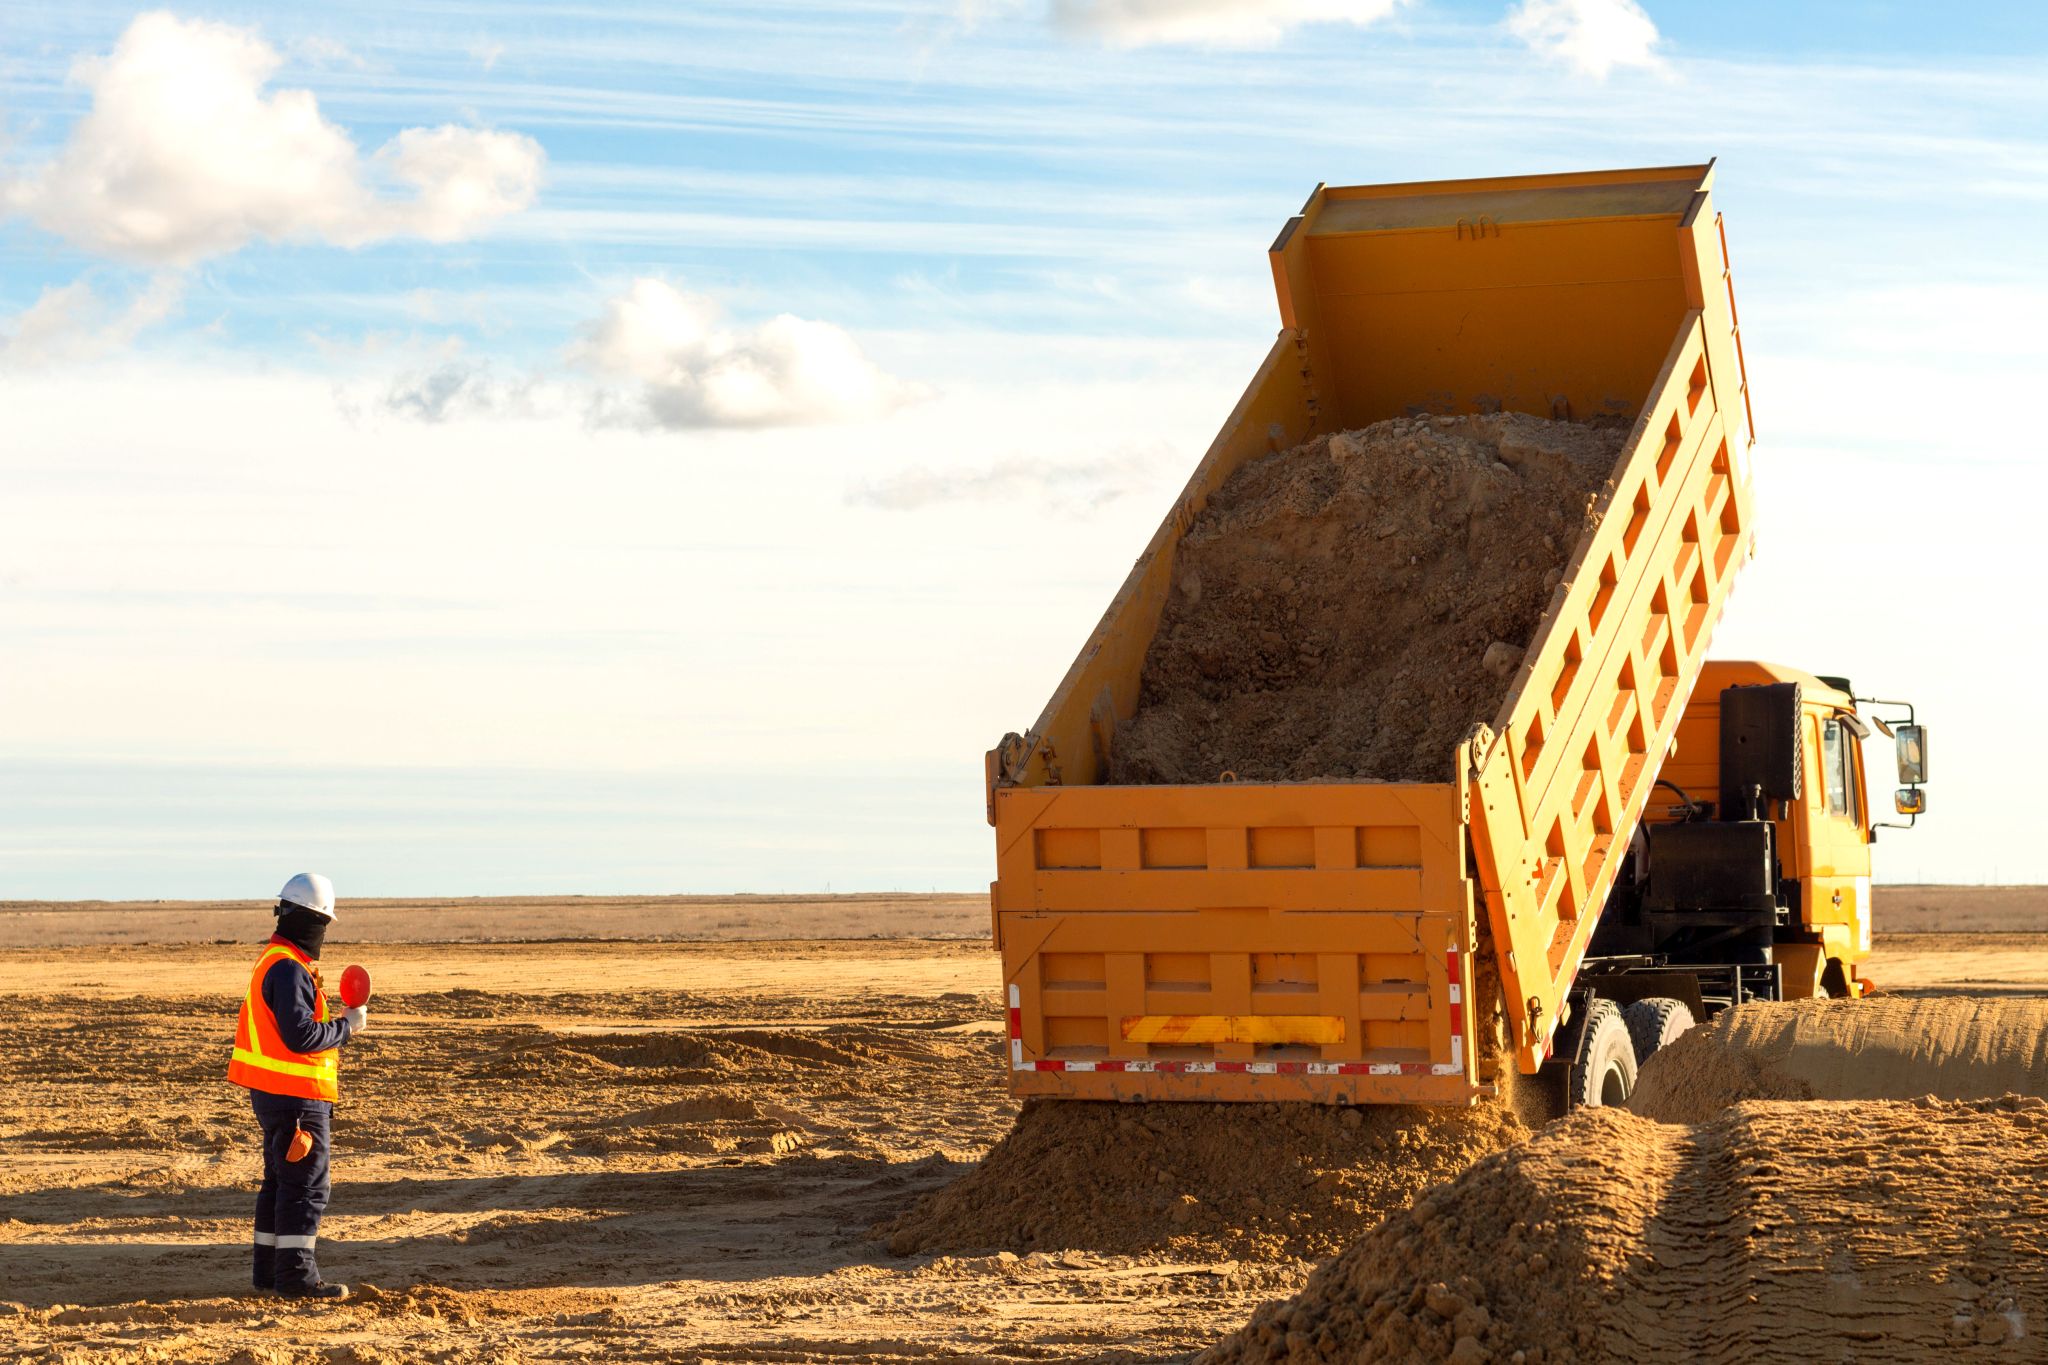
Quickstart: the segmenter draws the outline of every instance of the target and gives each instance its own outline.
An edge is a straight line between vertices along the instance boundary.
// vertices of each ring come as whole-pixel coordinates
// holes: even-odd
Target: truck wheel
[[[1595,1000],[1583,1031],[1579,1053],[1571,1074],[1566,1100],[1567,1108],[1617,1106],[1625,1102],[1634,1089],[1637,1077],[1637,1059],[1630,1032],[1621,1010],[1611,1001]]]
[[[1631,1037],[1638,1067],[1646,1063],[1653,1053],[1672,1042],[1696,1022],[1689,1006],[1679,1000],[1664,998],[1647,998],[1627,1005],[1622,1012]]]

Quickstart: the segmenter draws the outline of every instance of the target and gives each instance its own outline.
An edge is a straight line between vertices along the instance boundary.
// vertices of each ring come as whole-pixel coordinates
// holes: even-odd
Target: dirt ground
[[[0,949],[0,1360],[458,1361],[581,1358],[647,1361],[1174,1360],[1214,1345],[1305,1283],[1312,1266],[1296,1258],[1055,1246],[1027,1252],[894,1256],[875,1232],[964,1175],[1010,1129],[1017,1110],[1002,1092],[996,961],[983,942],[923,939],[659,942],[675,916],[650,902],[638,927],[624,909],[607,910],[616,942],[330,944],[329,969],[360,959],[376,972],[373,1030],[345,1059],[335,1198],[323,1232],[322,1267],[362,1291],[346,1305],[312,1308],[245,1296],[247,1212],[257,1171],[245,1098],[221,1079],[234,1002],[252,957],[246,918],[217,921],[230,943],[153,947],[95,938],[132,911],[43,909],[77,944]],[[1940,933],[1883,936],[1870,972],[1897,996],[2048,996],[2048,935]],[[838,926],[856,921],[817,901],[758,910]],[[732,908],[735,941],[762,928]],[[979,897],[965,897],[955,918],[983,913]],[[920,902],[887,913],[934,914]]]
[[[1704,1123],[1743,1100],[1877,1100],[1907,1096],[1955,1100],[1995,1099],[2009,1095],[2048,1096],[2048,997],[1956,996],[1927,999],[1882,996],[1859,1001],[1817,1000],[1744,1006],[1726,1011],[1657,1051],[1643,1066],[1628,1106],[1632,1112],[1668,1123]]]
[[[1873,887],[1873,925],[1879,933],[1955,933],[2048,932],[2048,886],[1956,886],[1900,884]]]
[[[596,940],[686,941],[987,938],[990,928],[989,898],[983,893],[881,893],[852,895],[600,896],[412,899],[343,899],[347,917],[335,940],[359,943],[455,943]],[[260,922],[269,902],[251,901],[50,902],[0,900],[0,949],[105,944],[240,943],[254,914]],[[2048,933],[2048,887],[1881,885],[1874,888],[1874,924],[1878,933]]]
[[[1666,1360],[1731,1365],[1754,1361],[2039,1362],[2048,1276],[2048,1098],[2010,1095],[1991,1101],[1744,1102],[1695,1125],[1668,1124],[1609,1108],[1583,1109],[1426,1194],[1320,1268],[1298,1296],[1260,1309],[1245,1329],[1202,1358],[1201,1365],[1319,1365],[1325,1361],[1629,1365]]]
[[[991,927],[987,894],[879,893],[824,896],[600,896],[342,900],[347,918],[335,937],[352,942],[469,942],[622,939],[665,941],[987,937]],[[242,941],[252,914],[261,919],[271,901],[46,902],[0,901],[0,948],[64,946],[93,943],[166,943]]]

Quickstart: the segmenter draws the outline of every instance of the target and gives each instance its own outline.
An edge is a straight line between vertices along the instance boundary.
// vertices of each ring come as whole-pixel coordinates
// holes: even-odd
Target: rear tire
[[[1584,1028],[1579,1053],[1571,1073],[1566,1096],[1567,1108],[1618,1106],[1624,1104],[1636,1085],[1637,1067],[1635,1047],[1623,1012],[1610,1000],[1594,1000]]]
[[[1653,1053],[1670,1043],[1694,1025],[1696,1021],[1688,1005],[1681,1001],[1667,998],[1647,998],[1627,1005],[1622,1012],[1630,1035],[1638,1067],[1646,1063]]]

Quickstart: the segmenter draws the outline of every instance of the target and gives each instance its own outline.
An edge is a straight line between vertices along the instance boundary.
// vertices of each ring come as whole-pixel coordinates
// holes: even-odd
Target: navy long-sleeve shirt
[[[282,1042],[297,1053],[313,1053],[339,1047],[349,1041],[353,1030],[347,1020],[339,1017],[323,1022],[316,1019],[317,993],[312,975],[296,961],[281,957],[264,972],[261,993],[276,1020]]]

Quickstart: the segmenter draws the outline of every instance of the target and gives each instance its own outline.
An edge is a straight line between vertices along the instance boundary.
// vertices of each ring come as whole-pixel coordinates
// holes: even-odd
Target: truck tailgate
[[[1476,1092],[1468,993],[1462,989],[1474,892],[1466,871],[1464,791],[1454,784],[1224,784],[1209,786],[1003,788],[995,794],[1000,876],[994,887],[994,917],[1009,1004],[1008,1063],[1016,1093],[1099,1099],[1309,1099],[1327,1102],[1469,1102]]]

